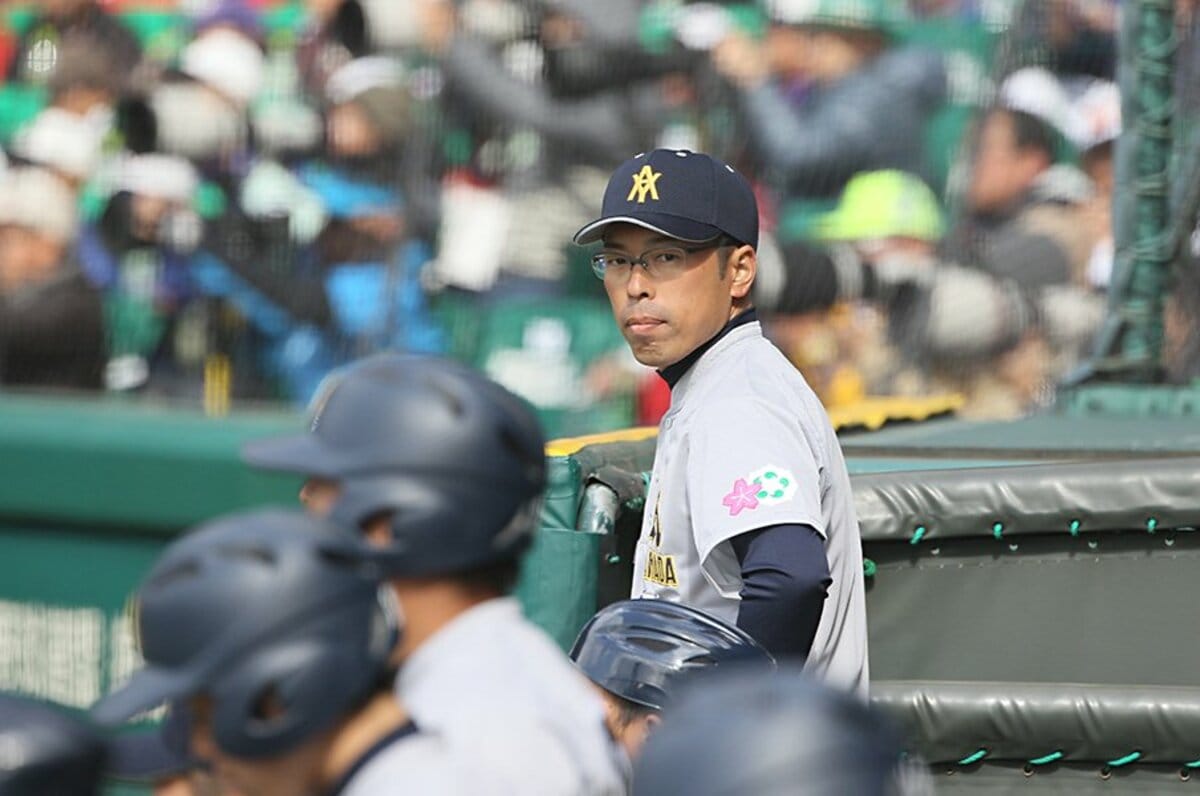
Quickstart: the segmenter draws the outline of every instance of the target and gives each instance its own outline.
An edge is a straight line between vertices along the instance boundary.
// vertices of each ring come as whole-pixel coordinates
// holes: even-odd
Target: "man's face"
[[[299,500],[307,512],[317,517],[328,517],[341,494],[340,482],[317,477],[311,477],[305,481],[299,493]],[[390,522],[391,516],[390,512],[382,512],[364,521],[361,529],[369,542],[377,546],[385,546],[393,542]]]
[[[11,291],[44,281],[56,271],[65,251],[63,244],[30,228],[14,225],[2,225],[0,229],[0,292]]]
[[[611,694],[602,688],[595,686],[596,690],[601,694],[605,707],[605,724],[614,740],[621,746],[630,760],[636,760],[639,756],[648,736],[661,721],[659,714],[652,712],[630,719],[624,715],[621,703]]]
[[[210,773],[200,770],[195,770],[190,772],[174,776],[155,782],[152,788],[152,796],[242,796],[238,792],[228,787],[223,787]]]
[[[340,494],[340,486],[337,481],[315,477],[306,480],[300,490],[299,499],[307,512],[317,517],[327,517],[330,513]]]
[[[712,248],[689,254],[683,267],[670,277],[652,278],[642,266],[636,265],[625,274],[607,274],[604,283],[616,322],[637,360],[643,364],[660,369],[676,363],[715,335],[733,316],[735,299],[744,298],[749,291],[749,282],[742,283],[733,278],[734,269],[728,268],[720,275],[720,256],[730,250]],[[631,224],[615,223],[604,234],[604,249],[624,252],[637,259],[647,250],[668,246],[695,247]],[[740,252],[753,250],[740,246],[728,259],[735,259]]]
[[[323,782],[322,763],[330,741],[327,733],[319,734],[287,753],[278,757],[249,760],[228,755],[217,745],[212,728],[213,714],[212,701],[202,696],[192,700],[191,751],[196,757],[207,763],[222,789],[243,796],[293,796],[320,792]]]
[[[968,190],[968,201],[974,211],[984,213],[1002,211],[1013,205],[1033,184],[1040,173],[1048,166],[1044,154],[1037,150],[1023,150],[1018,146],[1014,121],[1007,113],[993,112],[987,116],[981,129]]]

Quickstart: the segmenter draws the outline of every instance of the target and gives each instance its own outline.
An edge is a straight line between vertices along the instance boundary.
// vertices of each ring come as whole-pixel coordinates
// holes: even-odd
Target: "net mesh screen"
[[[0,139],[8,160],[0,187],[0,381],[6,389],[131,393],[222,412],[254,402],[304,403],[327,370],[366,353],[391,348],[447,354],[479,367],[535,403],[553,433],[574,434],[657,420],[666,403],[665,384],[628,352],[585,249],[570,244],[572,232],[596,216],[609,172],[630,155],[660,146],[704,151],[723,159],[751,180],[759,200],[762,231],[754,299],[765,330],[832,407],[868,396],[962,392],[969,417],[1010,417],[1048,403],[1059,380],[1080,362],[1104,320],[1112,266],[1113,141],[1120,128],[1117,45],[1121,5],[1113,0],[856,0],[771,0],[759,3],[532,0],[122,2],[48,1],[4,7],[0,46]],[[1170,305],[1167,349],[1179,359],[1188,342],[1172,320],[1197,315]],[[1180,77],[1179,128],[1188,129],[1196,81]],[[1180,11],[1180,62],[1195,58],[1191,17]],[[1197,148],[1176,136],[1180,160]]]

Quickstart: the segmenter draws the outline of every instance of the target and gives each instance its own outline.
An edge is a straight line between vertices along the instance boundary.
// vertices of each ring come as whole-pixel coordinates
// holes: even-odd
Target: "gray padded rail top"
[[[1200,526],[1200,457],[1091,461],[995,467],[864,474],[852,476],[856,511],[864,540],[884,540],[910,536],[920,527],[923,538],[988,535],[995,533],[998,522],[1002,534],[1129,530],[1143,527],[1153,519],[1153,529]]]
[[[916,456],[967,457],[986,459],[1025,458],[1058,459],[1200,454],[1200,419],[1194,416],[1168,417],[1073,416],[1045,414],[1014,421],[976,422],[949,420],[899,425],[868,433],[849,433],[841,435],[841,445],[848,459],[864,456]]]
[[[980,760],[1092,762],[1104,764],[1140,753],[1135,762],[1146,764],[1160,763],[1181,766],[1200,759],[1200,688],[1119,685],[1110,686],[1045,683],[899,681],[872,682],[872,701],[918,741],[914,750],[931,763],[956,762],[976,756]]]

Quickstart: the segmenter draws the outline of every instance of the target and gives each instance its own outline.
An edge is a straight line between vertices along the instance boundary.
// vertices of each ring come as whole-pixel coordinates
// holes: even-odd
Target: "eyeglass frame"
[[[630,265],[629,276],[632,276],[634,267],[640,265],[648,276],[652,278],[661,278],[651,272],[651,266],[646,259],[647,255],[656,252],[675,250],[683,253],[685,257],[711,249],[718,249],[743,245],[729,235],[723,234],[716,238],[690,246],[682,245],[664,245],[652,247],[643,251],[637,257],[629,256]],[[602,249],[591,256],[590,261],[593,272],[602,282],[608,269],[597,267],[597,259],[610,249]]]

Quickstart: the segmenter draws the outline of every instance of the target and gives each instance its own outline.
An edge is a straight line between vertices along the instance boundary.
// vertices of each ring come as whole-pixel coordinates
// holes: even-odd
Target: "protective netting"
[[[970,416],[1010,417],[1047,403],[1055,383],[1080,360],[1102,322],[1112,267],[1112,143],[1119,128],[1120,95],[1115,86],[1120,3],[1113,0],[856,0],[768,0],[759,4],[562,0],[126,1],[50,0],[5,8],[1,48],[0,137],[9,162],[0,190],[0,383],[10,388],[75,389],[165,397],[219,413],[248,401],[304,402],[330,367],[384,347],[447,353],[484,369],[535,403],[555,435],[580,433],[657,419],[666,386],[628,354],[603,292],[570,234],[596,214],[608,173],[629,155],[658,146],[706,150],[739,168],[757,187],[764,233],[756,298],[767,331],[831,406],[869,395],[963,392]],[[1179,120],[1187,116],[1193,80],[1181,80]]]

